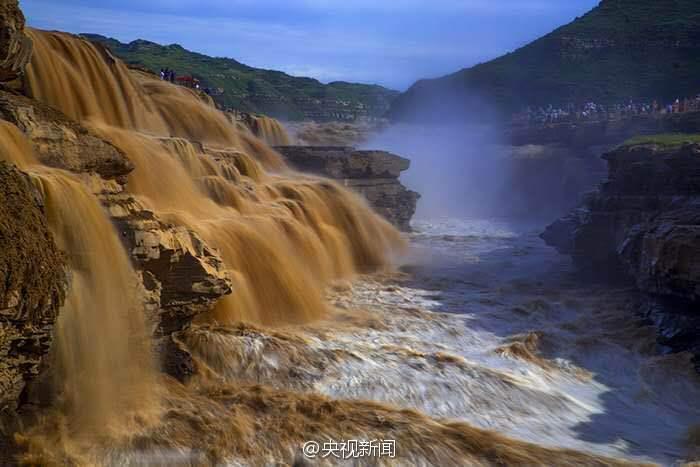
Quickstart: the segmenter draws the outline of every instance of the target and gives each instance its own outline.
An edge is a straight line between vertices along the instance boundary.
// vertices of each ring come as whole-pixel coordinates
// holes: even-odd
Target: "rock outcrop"
[[[152,298],[150,306],[158,310],[159,326],[156,334],[165,335],[184,328],[197,314],[210,310],[218,299],[232,292],[231,284],[221,259],[196,233],[184,227],[171,225],[164,222],[132,196],[126,193],[105,191],[99,195],[103,203],[107,208],[135,265],[142,275],[144,287]]]
[[[35,154],[44,165],[62,169],[77,173],[95,173],[106,179],[116,179],[123,183],[129,173],[133,170],[133,166],[123,153],[106,141],[92,134],[84,127],[51,107],[20,95],[0,90],[0,118],[16,125],[32,143]]]
[[[7,163],[0,162],[0,262],[0,438],[7,423],[11,424],[18,403],[28,383],[39,375],[42,359],[51,346],[53,326],[65,296],[67,280],[64,258],[58,249],[49,230],[40,194],[27,175]],[[4,447],[0,439],[0,449]]]
[[[410,231],[410,221],[415,212],[419,194],[408,189],[399,182],[400,173],[410,168],[410,161],[399,156],[383,151],[362,151],[349,147],[282,146],[276,148],[293,167],[303,172],[307,172],[339,180],[346,186],[362,194],[376,211],[397,227],[405,231]]]
[[[25,18],[19,7],[17,0],[0,0],[0,84],[6,88],[20,90],[23,86],[22,78],[25,67],[30,60],[33,48],[31,39],[24,34]]]
[[[80,174],[105,205],[117,227],[123,241],[143,279],[144,287],[150,294],[150,305],[159,315],[159,332],[164,333],[181,329],[198,313],[208,310],[218,298],[231,292],[230,283],[218,257],[195,233],[185,228],[172,226],[160,220],[137,200],[124,192],[123,186],[129,173],[133,170],[133,164],[119,149],[53,108],[20,95],[0,90],[0,118],[16,125],[31,143],[35,155],[42,164]]]
[[[675,147],[646,144],[621,147],[605,155],[609,168],[609,177],[598,190],[588,196],[583,206],[547,228],[542,237],[562,253],[570,255],[581,269],[597,274],[605,273],[624,274],[634,280],[640,290],[649,294],[650,300],[644,305],[645,313],[659,325],[664,343],[674,348],[691,350],[700,355],[700,234],[700,144],[686,144]]]

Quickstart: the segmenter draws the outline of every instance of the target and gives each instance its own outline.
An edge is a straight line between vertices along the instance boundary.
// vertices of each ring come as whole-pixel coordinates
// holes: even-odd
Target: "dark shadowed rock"
[[[686,144],[674,147],[646,144],[621,147],[605,155],[609,168],[609,177],[596,192],[591,194],[582,207],[549,226],[542,237],[563,254],[571,255],[579,268],[598,274],[613,272],[630,275],[640,289],[653,298],[645,308],[645,312],[661,329],[665,344],[678,349],[691,349],[700,354],[700,203],[700,144]]]
[[[43,357],[47,354],[51,346],[53,326],[65,296],[67,284],[64,260],[53,240],[45,217],[41,198],[28,176],[8,164],[0,162],[0,253],[0,439],[3,435],[3,428],[11,429],[18,403],[28,383],[38,376]]]
[[[303,172],[313,173],[342,181],[344,185],[362,194],[377,212],[399,228],[406,231],[410,230],[410,221],[415,213],[416,205],[420,195],[405,188],[399,181],[400,174],[411,166],[409,160],[385,151],[362,151],[349,147],[282,146],[276,148],[293,167]]]
[[[25,18],[19,7],[17,0],[0,0],[0,84],[7,88],[19,90],[22,88],[22,77],[26,66],[30,60],[33,48],[31,39],[24,34]]]
[[[180,343],[175,335],[168,335],[156,341],[156,349],[157,353],[160,357],[161,368],[163,372],[183,383],[196,373],[196,365],[192,356]]]

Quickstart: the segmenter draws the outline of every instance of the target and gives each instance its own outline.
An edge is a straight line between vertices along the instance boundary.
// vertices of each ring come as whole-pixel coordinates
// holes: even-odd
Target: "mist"
[[[393,116],[402,119],[369,139],[362,147],[389,151],[411,160],[411,168],[402,175],[402,182],[422,195],[417,210],[417,218],[455,217],[460,218],[499,219],[544,225],[565,214],[580,203],[582,194],[594,188],[604,175],[605,164],[601,158],[604,149],[569,146],[560,142],[514,145],[511,138],[510,116],[498,112],[489,100],[473,93],[469,93],[455,83],[450,83],[441,89],[431,87],[419,94],[413,109],[403,107]],[[415,88],[422,88],[424,83],[418,83]]]
[[[421,195],[416,216],[420,218],[437,217],[469,217],[496,216],[502,213],[500,198],[505,183],[504,174],[508,164],[507,151],[501,140],[502,135],[494,124],[460,123],[447,123],[440,125],[430,125],[415,123],[401,123],[392,126],[368,141],[363,147],[386,150],[411,159],[411,168],[402,175],[402,182]]]

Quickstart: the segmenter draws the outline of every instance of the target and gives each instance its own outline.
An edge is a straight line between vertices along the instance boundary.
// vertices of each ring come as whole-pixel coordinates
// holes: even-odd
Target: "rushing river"
[[[360,272],[386,269],[404,244],[400,234],[342,186],[291,171],[273,150],[196,93],[133,71],[87,42],[67,34],[29,30],[35,50],[26,74],[31,96],[64,112],[120,149],[134,166],[123,192],[144,204],[138,212],[193,231],[221,254],[221,267],[229,271],[233,293],[219,301],[213,313],[198,315],[195,323],[171,335],[175,356],[198,371],[184,383],[156,372],[149,329],[140,312],[147,298],[131,284],[136,274],[100,201],[77,177],[41,165],[18,129],[5,126],[3,141],[20,142],[9,159],[30,171],[43,192],[53,234],[70,259],[74,287],[57,325],[51,402],[17,440],[26,448],[25,463],[60,465],[275,465],[298,458],[298,448],[307,440],[396,437],[397,465],[501,465],[505,464],[614,465],[615,461],[556,448],[567,448],[591,454],[669,464],[688,457],[686,438],[700,438],[700,385],[687,354],[667,354],[655,344],[654,329],[634,315],[635,289],[584,284],[574,276],[569,261],[544,246],[537,236],[538,226],[514,226],[506,222],[446,219],[416,222],[410,249],[399,271],[356,278]],[[440,188],[442,199],[415,185],[424,195],[422,214],[485,204],[502,193],[503,158],[487,157],[478,138],[452,139],[452,130],[436,134],[412,132],[435,157],[414,158],[413,176],[428,188]],[[280,125],[269,121],[256,129],[276,141],[282,133]],[[399,128],[393,137],[411,148],[406,129]],[[461,138],[483,131],[456,129]]]
[[[669,354],[655,343],[654,329],[630,310],[636,298],[634,289],[582,283],[574,274],[569,260],[543,245],[536,226],[515,226],[499,221],[443,219],[415,222],[411,258],[403,268],[405,275],[367,279],[332,294],[338,308],[366,309],[382,326],[351,327],[334,333],[333,339],[316,339],[312,345],[317,351],[342,350],[347,357],[310,377],[314,389],[336,398],[369,399],[416,409],[438,418],[458,419],[523,440],[550,447],[564,447],[621,458],[671,465],[686,457],[689,432],[700,419],[700,382],[687,354]]]

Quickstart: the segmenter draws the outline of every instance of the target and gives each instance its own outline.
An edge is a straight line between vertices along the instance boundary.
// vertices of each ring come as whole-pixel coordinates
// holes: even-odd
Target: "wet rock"
[[[601,184],[600,188],[589,196],[581,207],[549,226],[542,236],[548,244],[558,249],[561,253],[571,255],[579,269],[597,274],[626,274],[634,281],[639,289],[654,297],[654,303],[642,311],[660,327],[662,339],[674,349],[700,351],[700,332],[698,328],[700,304],[700,144],[688,144],[674,147],[649,144],[621,147],[604,155],[609,167],[608,180]]]
[[[190,379],[196,372],[196,368],[194,360],[189,352],[183,348],[175,335],[169,335],[160,339],[156,344],[156,353],[160,356],[161,370],[168,375],[183,383]]]
[[[410,167],[410,161],[399,156],[383,151],[362,151],[349,147],[282,146],[276,148],[293,167],[301,171],[320,175],[339,180],[345,185],[362,194],[377,212],[399,228],[406,231],[410,230],[410,221],[415,212],[419,194],[409,190],[399,182],[399,175]]]
[[[640,289],[656,295],[675,297],[695,302],[700,302],[700,197],[673,204],[671,208],[645,223],[632,228],[617,252],[635,279]]]
[[[67,117],[60,112],[48,106],[20,95],[0,90],[0,117],[14,124],[25,134],[32,144],[36,155],[43,164],[78,173],[95,173],[106,179],[115,179],[123,183],[128,175],[133,169],[133,165],[124,154],[110,143],[96,136],[83,126]]]
[[[221,261],[195,233],[183,227],[174,227],[163,222],[131,196],[124,193],[123,185],[133,166],[123,153],[111,144],[93,134],[87,129],[50,107],[16,94],[0,91],[0,117],[16,124],[32,144],[36,156],[43,164],[77,173],[108,209],[119,230],[137,269],[141,273],[147,297],[147,308],[150,314],[159,313],[159,331],[166,332],[170,329],[181,329],[197,314],[210,309],[218,298],[231,292],[230,284],[222,268]]]
[[[210,310],[220,298],[232,292],[231,283],[220,257],[194,232],[184,227],[171,225],[161,220],[131,195],[121,192],[116,193],[104,192],[99,196],[110,214],[124,243],[143,279],[144,288],[154,296],[159,315],[158,333],[163,335],[182,329],[198,314]]]
[[[22,79],[25,67],[30,61],[33,48],[31,39],[24,34],[25,18],[19,7],[17,0],[0,0],[0,85],[6,88],[20,90],[23,84]]]
[[[43,357],[47,354],[51,345],[53,326],[65,296],[67,281],[64,259],[54,242],[48,227],[40,197],[29,177],[10,165],[0,162],[0,266],[0,438],[4,422],[11,421],[22,394],[28,384],[38,376]]]
[[[659,331],[657,342],[673,351],[690,351],[696,355],[695,366],[700,371],[700,347],[700,315],[688,306],[687,301],[657,296],[650,296],[640,304],[636,311],[641,312],[643,316],[651,321]]]

